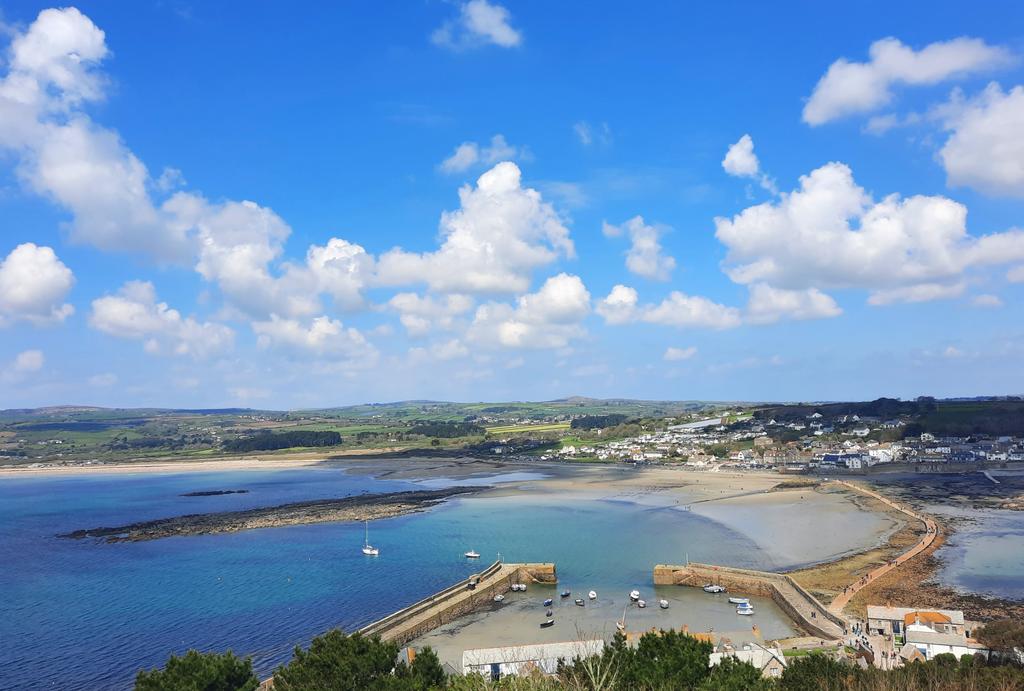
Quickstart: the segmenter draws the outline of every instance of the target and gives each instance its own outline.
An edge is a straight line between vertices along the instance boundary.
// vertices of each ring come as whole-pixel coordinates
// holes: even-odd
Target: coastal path
[[[828,606],[828,611],[840,616],[843,610],[855,594],[889,572],[928,549],[938,537],[938,525],[934,519],[910,509],[879,493],[857,484],[842,480],[835,480],[835,482],[861,494],[871,497],[900,512],[924,524],[926,532],[916,544],[895,559],[874,569],[839,593]]]

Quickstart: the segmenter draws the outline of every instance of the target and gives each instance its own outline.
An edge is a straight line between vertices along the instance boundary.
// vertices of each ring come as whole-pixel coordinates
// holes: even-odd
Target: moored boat
[[[546,611],[545,615],[548,617],[552,617],[553,615],[553,611],[549,609],[549,610]]]
[[[565,598],[567,598],[571,595],[571,591],[567,590],[560,592],[560,597],[564,599]]]
[[[737,597],[729,597],[728,600],[730,603],[738,605],[749,605],[749,599],[744,597]]]
[[[548,607],[552,606],[553,602],[553,598],[548,598],[543,601],[543,606]]]
[[[575,600],[575,604],[582,607],[585,606],[585,601],[581,598],[576,598]]]
[[[710,584],[710,583],[703,586],[703,590],[708,593],[715,594],[722,593],[726,592],[726,587],[716,584]]]
[[[646,608],[647,604],[645,600],[641,599],[640,598],[637,602],[638,607],[641,608]]]
[[[379,555],[379,549],[369,544],[368,539],[368,521],[364,521],[365,535],[364,541],[364,545],[362,549],[362,554],[370,556],[375,556]]]
[[[668,609],[669,607],[669,602],[665,599],[660,599],[659,602],[659,607],[662,609]]]
[[[504,601],[505,597],[503,594],[498,594],[494,596],[493,601],[496,603],[500,603]]]
[[[549,618],[540,624],[540,628],[545,628],[552,627],[555,623],[553,618]]]
[[[478,559],[480,556],[480,554],[474,550],[471,550],[464,553],[464,556],[469,559]]]
[[[736,611],[737,615],[753,615],[754,611],[753,607],[748,604],[744,605],[742,604],[737,606]]]
[[[590,590],[588,594],[588,596],[590,600],[594,600],[597,598],[597,594],[595,590]]]
[[[639,600],[640,599],[640,595],[639,591],[634,589],[630,592],[629,596],[631,600],[635,602]]]

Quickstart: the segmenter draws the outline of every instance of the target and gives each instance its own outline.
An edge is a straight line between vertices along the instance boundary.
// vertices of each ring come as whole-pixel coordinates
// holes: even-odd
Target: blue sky
[[[416,398],[463,400],[546,399],[570,395],[672,399],[796,400],[1024,393],[1022,297],[1024,287],[1024,10],[1016,3],[930,4],[928,11],[892,3],[861,3],[849,8],[722,3],[696,10],[677,3],[615,4],[472,2],[337,3],[294,8],[248,3],[94,3],[59,10],[27,2],[0,5],[0,408],[57,404],[304,407]]]

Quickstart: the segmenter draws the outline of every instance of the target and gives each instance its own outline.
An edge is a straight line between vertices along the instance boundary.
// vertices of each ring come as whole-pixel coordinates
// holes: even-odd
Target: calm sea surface
[[[362,524],[323,524],[118,544],[55,538],[56,533],[183,514],[237,509],[311,499],[423,487],[412,482],[378,480],[333,469],[110,475],[0,479],[0,689],[127,689],[139,668],[161,666],[170,654],[193,648],[250,654],[262,676],[289,659],[293,648],[334,626],[352,630],[441,589],[501,555],[508,561],[555,561],[562,584],[612,591],[650,585],[652,565],[685,559],[753,567],[778,565],[748,539],[696,514],[626,502],[532,495],[458,499],[428,512],[370,523],[370,539],[382,552],[376,559],[361,555]],[[209,497],[181,497],[184,492],[246,488],[250,493]],[[460,555],[472,547],[483,554],[478,564],[469,563]],[[530,478],[518,473],[480,480],[490,482]],[[457,483],[431,480],[431,486]]]

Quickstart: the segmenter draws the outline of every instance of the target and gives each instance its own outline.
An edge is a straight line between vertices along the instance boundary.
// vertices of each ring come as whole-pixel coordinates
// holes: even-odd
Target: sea
[[[249,655],[262,678],[290,659],[295,646],[307,646],[313,637],[335,627],[350,631],[434,593],[500,557],[509,562],[555,561],[560,583],[618,593],[650,586],[653,565],[691,560],[761,569],[785,566],[745,536],[695,512],[628,501],[509,490],[496,495],[455,498],[424,512],[370,522],[369,540],[381,550],[378,557],[363,556],[364,525],[357,523],[316,524],[113,544],[94,539],[73,540],[56,536],[78,529],[118,525],[184,514],[233,510],[313,499],[473,483],[497,485],[539,477],[525,472],[477,478],[415,481],[376,478],[330,466],[297,469],[177,473],[123,473],[0,479],[0,689],[131,689],[137,670],[162,666],[170,655],[193,649]],[[185,493],[245,489],[247,493],[185,497]],[[479,562],[463,557],[470,548],[482,553]]]

